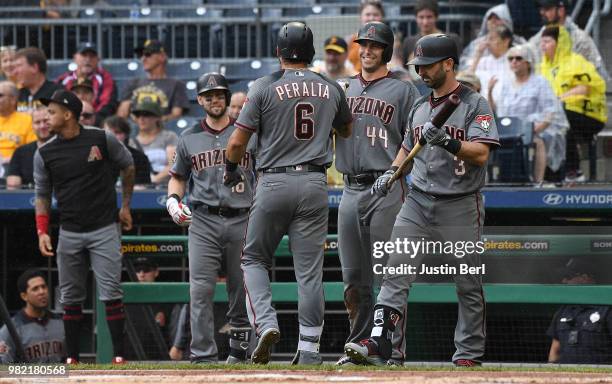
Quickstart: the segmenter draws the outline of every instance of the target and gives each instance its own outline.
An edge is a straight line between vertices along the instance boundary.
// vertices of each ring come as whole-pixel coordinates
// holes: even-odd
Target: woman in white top
[[[493,79],[501,79],[512,75],[506,55],[512,44],[512,33],[510,29],[504,25],[496,27],[489,31],[486,37],[485,43],[477,47],[474,59],[470,68],[470,71],[476,74],[480,80],[481,84],[481,94],[488,99],[488,84]],[[499,96],[499,89],[495,89],[493,96]],[[486,49],[491,54],[485,55],[484,53]]]
[[[178,140],[176,133],[164,129],[162,122],[162,110],[158,103],[146,100],[139,103],[131,110],[139,129],[136,140],[140,145],[143,151],[147,156],[151,165],[152,170],[151,181],[155,184],[162,184],[167,182],[169,178],[170,163],[175,151]]]
[[[543,182],[546,166],[555,172],[559,169],[565,158],[565,134],[569,125],[559,100],[555,95],[547,80],[541,76],[534,73],[534,55],[528,45],[524,44],[512,48],[508,51],[507,56],[513,75],[500,81],[499,87],[501,96],[494,96],[492,91],[497,80],[491,81],[488,90],[491,107],[498,117],[518,117],[533,124],[535,151],[534,172],[533,179],[537,186],[541,186]]]

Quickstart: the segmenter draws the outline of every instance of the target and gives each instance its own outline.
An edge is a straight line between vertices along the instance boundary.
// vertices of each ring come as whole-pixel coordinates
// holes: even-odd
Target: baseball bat
[[[447,120],[456,109],[460,103],[460,99],[458,95],[452,94],[444,103],[439,111],[432,117],[431,122],[435,127],[441,128]],[[408,166],[421,149],[426,143],[425,139],[422,135],[418,142],[414,146],[407,156],[402,162],[399,167],[387,182],[387,189],[390,189],[393,183],[401,177]]]
[[[25,362],[25,353],[21,339],[10,316],[8,309],[2,296],[0,294],[0,317],[4,322],[11,337],[15,346],[15,350],[17,357],[17,362]]]

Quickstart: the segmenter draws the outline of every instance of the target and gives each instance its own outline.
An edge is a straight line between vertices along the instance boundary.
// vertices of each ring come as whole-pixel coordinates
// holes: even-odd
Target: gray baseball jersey
[[[411,174],[413,185],[425,192],[438,195],[462,194],[478,191],[485,185],[486,168],[471,164],[457,158],[443,148],[436,146],[427,145],[415,157]],[[444,128],[451,137],[462,141],[479,142],[499,146],[499,137],[493,114],[485,98],[467,87],[460,85],[456,92],[460,97],[461,103],[445,123]],[[410,131],[406,132],[403,147],[408,153],[421,136],[421,131],[423,127],[440,108],[446,99],[434,101],[431,97],[426,96],[418,100],[409,118]]]
[[[64,339],[64,326],[60,317],[51,313],[47,312],[46,316],[40,319],[28,317],[22,309],[12,319],[23,344],[25,355],[25,362],[30,363],[58,363],[62,362],[65,356]],[[0,330],[0,362],[3,364],[17,362],[16,351],[13,341],[5,325]]]
[[[327,165],[332,163],[332,150],[331,127],[344,125],[351,121],[351,115],[343,92],[339,85],[322,75],[306,70],[283,70],[257,80],[249,90],[245,103],[236,123],[238,127],[258,134],[257,145],[258,154],[257,169],[297,165],[309,163],[315,165]]]
[[[210,128],[204,118],[200,123],[181,135],[176,151],[174,162],[170,173],[184,178],[189,181],[189,200],[193,205],[198,203],[216,207],[247,208],[251,205],[254,181],[255,147],[255,138],[250,139],[247,150],[240,164],[247,180],[230,189],[223,186],[223,176],[226,158],[226,147],[231,134],[235,131],[234,121],[230,121],[229,125],[220,131],[216,131]]]
[[[412,106],[418,97],[418,91],[412,84],[399,79],[399,74],[390,72],[387,76],[370,82],[365,81],[360,74],[348,79],[347,99],[353,118],[353,134],[348,138],[336,137],[336,167],[341,173],[354,175],[372,171],[383,171],[387,170],[397,154],[403,139],[408,119]]]
[[[331,143],[332,126],[343,126],[350,123],[352,117],[343,91],[338,84],[321,75],[305,70],[288,69],[257,80],[249,93],[247,101],[236,124],[239,128],[258,133],[258,168],[260,172],[252,207],[250,213],[242,259],[249,319],[259,335],[268,328],[280,329],[272,302],[269,275],[274,253],[284,233],[289,235],[299,296],[298,315],[300,336],[297,349],[318,352],[320,336],[323,328],[324,301],[322,280],[323,272],[323,248],[327,232],[328,217],[327,184],[324,168],[298,167],[279,173],[263,173],[266,168],[285,167],[306,164],[325,166],[332,161]]]

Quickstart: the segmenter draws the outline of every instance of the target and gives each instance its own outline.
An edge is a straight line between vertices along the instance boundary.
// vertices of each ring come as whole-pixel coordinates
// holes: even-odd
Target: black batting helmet
[[[219,73],[214,72],[210,72],[203,75],[197,80],[197,94],[201,95],[206,92],[213,90],[221,90],[225,91],[226,95],[227,105],[229,106],[231,95],[227,81],[225,77]]]
[[[278,37],[277,46],[279,56],[283,58],[302,61],[307,63],[311,63],[315,53],[313,42],[313,36],[312,32],[308,26],[301,22],[289,22],[280,29]]]
[[[381,22],[373,21],[374,22],[369,22],[362,26],[358,33],[357,38],[353,41],[360,43],[363,41],[373,41],[381,44],[385,46],[383,53],[383,63],[388,63],[391,59],[393,51],[394,37],[392,30],[389,26]]]
[[[406,64],[411,65],[415,65],[415,66],[432,64],[449,58],[453,58],[455,66],[459,64],[457,45],[447,34],[431,34],[422,37],[418,40],[415,46],[413,59]]]

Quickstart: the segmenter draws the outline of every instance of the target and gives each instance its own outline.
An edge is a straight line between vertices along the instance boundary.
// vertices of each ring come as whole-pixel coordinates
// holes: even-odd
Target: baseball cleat
[[[66,360],[66,365],[78,365],[79,363],[77,359],[72,357],[68,357]]]
[[[337,366],[355,366],[360,365],[348,356],[343,354],[335,364]]]
[[[111,362],[112,365],[122,365],[127,363],[125,359],[123,357],[119,356],[114,356]]]
[[[347,343],[344,348],[345,354],[357,363],[367,365],[386,366],[387,361],[379,355],[377,343],[370,339],[366,339],[356,343]]]
[[[247,364],[250,362],[246,359],[243,359],[230,355],[226,358],[225,364],[229,365],[236,364]]]
[[[253,364],[267,364],[270,359],[271,349],[273,345],[279,342],[280,338],[280,331],[275,328],[268,328],[262,332],[257,345],[252,355],[252,360],[251,358]]]
[[[298,350],[295,355],[291,363],[293,365],[299,364],[300,365],[321,365],[323,361],[319,353]]]
[[[474,360],[468,359],[459,359],[453,362],[456,368],[457,367],[468,367],[466,368],[474,367],[478,367],[482,365],[482,363]]]
[[[404,365],[404,361],[403,360],[395,359],[392,358],[387,361],[387,366],[389,366],[393,367],[393,366],[397,367],[401,367]]]

